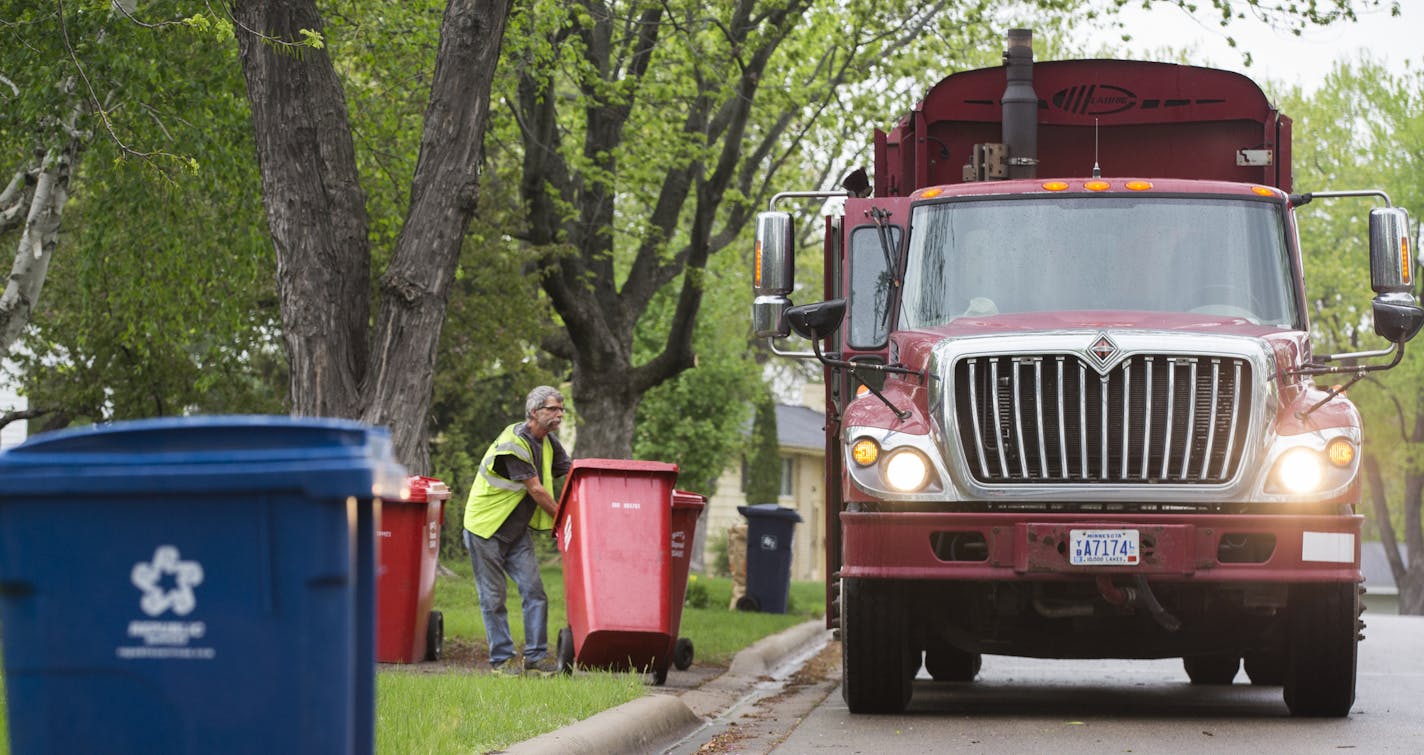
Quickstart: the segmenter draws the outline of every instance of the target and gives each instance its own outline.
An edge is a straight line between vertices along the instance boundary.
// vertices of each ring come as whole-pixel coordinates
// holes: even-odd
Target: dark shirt
[[[531,450],[531,465],[510,454],[502,454],[496,457],[493,463],[495,472],[505,478],[517,482],[539,477],[539,471],[542,467],[542,441],[533,438],[530,434],[527,424],[521,424],[515,433],[527,441]],[[537,509],[537,505],[532,496],[526,493],[519,503],[491,538],[506,543],[512,542],[524,532]],[[566,475],[571,465],[570,459],[555,435],[550,435],[552,454],[551,473],[554,478],[560,478]],[[555,491],[549,490],[551,496]]]

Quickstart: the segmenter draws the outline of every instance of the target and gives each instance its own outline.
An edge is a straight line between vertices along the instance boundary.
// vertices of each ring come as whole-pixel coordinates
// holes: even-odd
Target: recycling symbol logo
[[[132,584],[143,593],[139,606],[149,617],[156,617],[170,610],[180,617],[190,613],[196,608],[196,599],[193,588],[201,584],[204,578],[203,566],[195,561],[183,561],[176,546],[163,545],[156,548],[151,562],[139,562],[134,565],[131,574]]]

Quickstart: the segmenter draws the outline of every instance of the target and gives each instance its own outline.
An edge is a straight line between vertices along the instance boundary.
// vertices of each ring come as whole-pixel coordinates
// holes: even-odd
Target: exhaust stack
[[[1004,56],[1007,84],[1002,100],[1002,139],[1008,150],[1008,175],[1009,179],[1037,177],[1037,121],[1039,100],[1032,84],[1033,51],[1032,46],[1032,29],[1011,29],[1007,36],[1007,48]]]

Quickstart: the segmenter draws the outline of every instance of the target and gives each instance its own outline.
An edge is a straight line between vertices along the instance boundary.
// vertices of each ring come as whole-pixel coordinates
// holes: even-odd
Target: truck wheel
[[[1294,717],[1345,717],[1355,700],[1357,646],[1360,629],[1360,605],[1356,584],[1302,584],[1292,586],[1288,597],[1288,651],[1283,687],[1285,703]]]
[[[946,644],[931,647],[925,651],[925,668],[933,679],[940,682],[973,682],[982,667],[982,654],[967,652]]]
[[[572,674],[575,654],[573,637],[571,628],[566,627],[560,629],[557,636],[556,655],[559,672],[566,675]]]
[[[843,579],[841,594],[842,605],[841,626],[843,665],[843,696],[851,713],[896,713],[904,710],[911,697],[910,650],[906,629],[907,619],[899,593],[894,584],[878,580]]]
[[[1233,653],[1214,653],[1205,655],[1183,657],[1184,668],[1192,684],[1197,685],[1231,685],[1241,665],[1241,657]]]
[[[429,661],[439,661],[443,652],[443,614],[438,611],[431,611],[428,615],[426,646],[424,660]]]
[[[692,665],[694,658],[694,646],[692,641],[687,638],[678,638],[674,644],[673,657],[673,665],[680,671],[688,669]]]
[[[1243,666],[1252,685],[1261,686],[1282,686],[1285,677],[1286,659],[1285,653],[1280,651],[1249,652],[1244,658]]]

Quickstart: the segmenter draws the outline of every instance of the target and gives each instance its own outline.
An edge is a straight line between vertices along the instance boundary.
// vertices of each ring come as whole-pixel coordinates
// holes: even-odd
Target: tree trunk
[[[576,363],[574,372],[572,405],[577,415],[577,434],[572,453],[575,458],[600,458],[631,459],[636,411],[644,391],[634,389],[631,383],[616,372],[611,375],[605,371],[582,373]]]
[[[487,117],[488,101],[508,11],[508,0],[451,0],[444,15],[434,78],[412,190],[412,202],[389,268],[381,281],[382,299],[366,393],[365,421],[391,426],[397,455],[412,473],[424,474],[429,467],[425,428],[430,408],[436,359],[442,325],[464,235],[478,207],[480,153]]]
[[[477,208],[479,164],[490,90],[508,12],[508,0],[450,0],[444,15],[434,77],[411,195],[411,205],[389,267],[380,282],[381,301],[372,343],[368,345],[370,268],[368,223],[341,84],[324,49],[290,47],[305,31],[323,28],[312,0],[245,0],[234,5],[242,63],[252,110],[267,213],[278,261],[278,285],[291,378],[291,403],[294,414],[358,418],[391,428],[397,458],[414,474],[429,470],[426,433],[438,343],[463,238]]]
[[[1403,615],[1424,615],[1424,564],[1411,565],[1404,579],[1397,581],[1398,589],[1399,612]]]
[[[1399,613],[1411,615],[1424,615],[1424,563],[1414,551],[1408,551],[1408,562],[1401,555],[1398,539],[1391,521],[1387,500],[1387,495],[1377,458],[1372,454],[1366,454],[1363,463],[1371,493],[1371,507],[1380,535],[1382,547],[1398,590]],[[1407,474],[1405,487],[1416,492],[1416,498],[1412,499],[1406,494],[1406,508],[1419,511],[1417,493],[1421,476],[1416,474]],[[1417,524],[1418,513],[1406,519]],[[1415,506],[1408,506],[1411,499],[1415,502]]]
[[[302,30],[322,31],[323,25],[312,0],[240,0],[231,6],[251,110],[265,205],[276,254],[278,289],[290,375],[290,408],[294,414],[354,418],[361,415],[359,387],[367,369],[370,271],[367,216],[357,174],[353,143],[342,87],[325,50],[292,46],[302,40]]]

